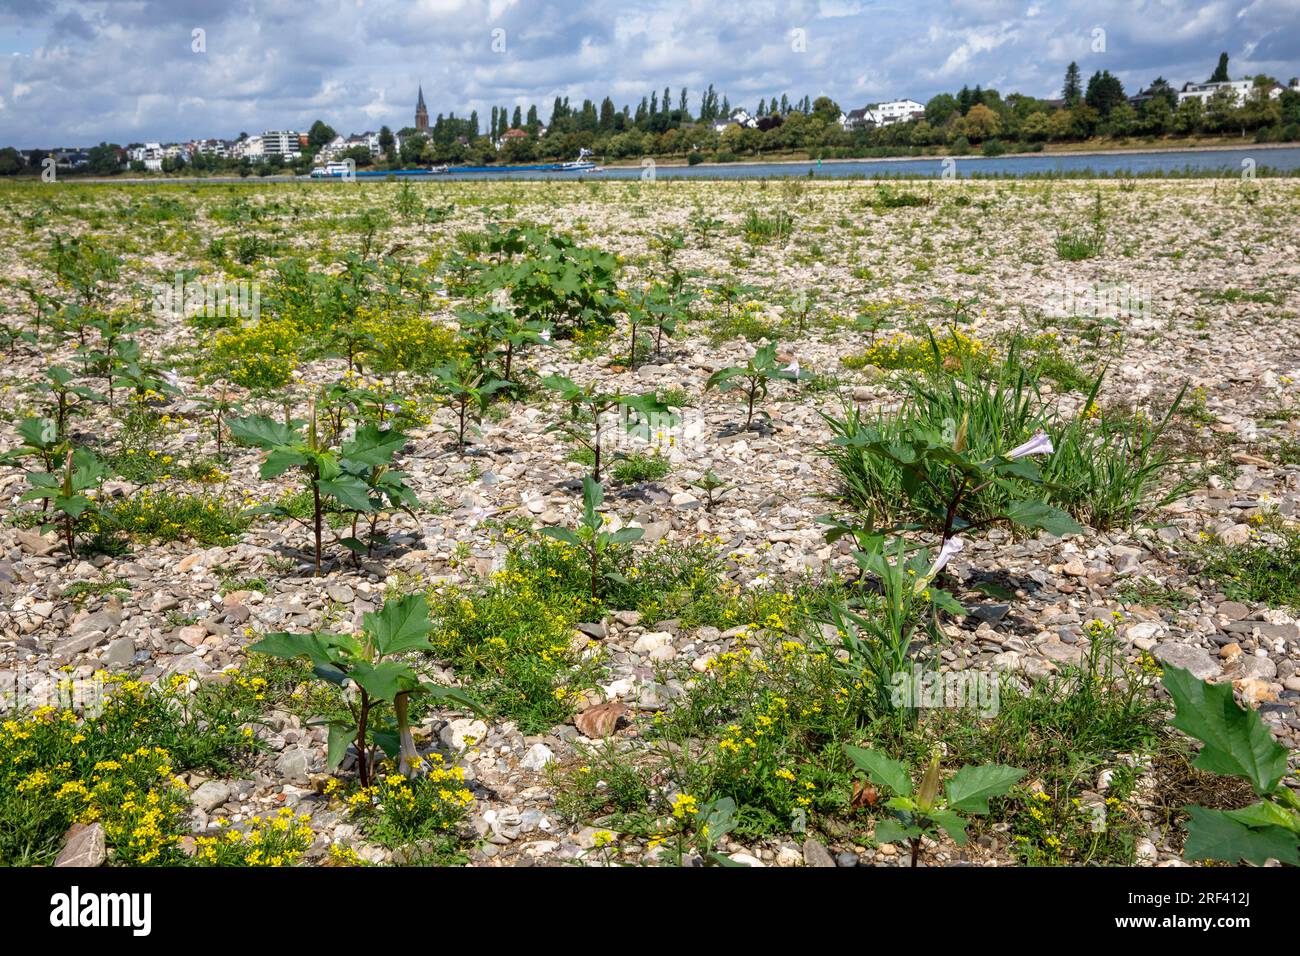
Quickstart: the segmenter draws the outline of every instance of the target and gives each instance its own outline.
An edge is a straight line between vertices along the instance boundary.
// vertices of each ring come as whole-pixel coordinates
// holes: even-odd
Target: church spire
[[[415,121],[414,125],[417,130],[426,130],[429,126],[428,114],[422,91],[422,83],[419,87],[416,107],[415,112]]]

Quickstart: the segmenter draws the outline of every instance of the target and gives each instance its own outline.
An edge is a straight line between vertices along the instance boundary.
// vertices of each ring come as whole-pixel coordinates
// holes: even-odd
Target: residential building
[[[757,128],[757,119],[752,116],[745,110],[737,107],[726,120],[720,118],[714,122],[714,130],[719,133],[734,125],[748,128]]]
[[[1244,105],[1252,94],[1255,86],[1253,79],[1233,81],[1198,83],[1186,83],[1177,95],[1180,104],[1191,99],[1199,99],[1203,105],[1220,92],[1226,90],[1233,94],[1238,106]],[[1278,98],[1285,88],[1275,84],[1269,91],[1270,98]]]
[[[904,99],[876,104],[842,114],[839,120],[841,126],[847,130],[891,125],[895,123],[924,118],[924,105],[914,100]]]

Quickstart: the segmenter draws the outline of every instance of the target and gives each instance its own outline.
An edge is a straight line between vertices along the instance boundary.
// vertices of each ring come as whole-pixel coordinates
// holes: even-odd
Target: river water
[[[1022,176],[1071,174],[1130,175],[1169,173],[1239,173],[1266,168],[1292,174],[1300,173],[1300,147],[1204,150],[1073,155],[1037,153],[985,158],[977,157],[860,160],[819,163],[753,163],[687,166],[655,166],[609,167],[593,173],[576,173],[496,170],[485,172],[411,176],[420,180],[545,179],[586,180],[619,179],[749,179],[800,177],[837,178]]]

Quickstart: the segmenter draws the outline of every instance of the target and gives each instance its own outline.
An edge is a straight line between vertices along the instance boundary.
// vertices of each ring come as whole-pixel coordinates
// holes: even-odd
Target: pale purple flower
[[[550,329],[542,329],[538,334],[538,338],[544,342],[550,342],[551,338],[551,333]]]
[[[795,359],[782,370],[786,372],[798,376],[800,372],[799,360]]]
[[[1054,447],[1050,438],[1045,431],[1039,429],[1031,439],[1006,453],[1007,459],[1016,459],[1022,457],[1043,454],[1051,455],[1054,451]]]
[[[953,556],[961,552],[964,547],[964,541],[958,535],[944,541],[939,552],[930,568],[923,577],[916,582],[915,591],[919,595],[946,565]]]
[[[181,387],[181,377],[173,370],[168,370],[160,372],[160,377],[170,386],[180,391]]]

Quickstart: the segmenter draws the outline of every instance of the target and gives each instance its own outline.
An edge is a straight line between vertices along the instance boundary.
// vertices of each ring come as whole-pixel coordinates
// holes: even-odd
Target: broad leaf
[[[379,612],[368,612],[363,615],[364,628],[374,637],[376,649],[384,656],[416,649],[429,649],[427,636],[432,629],[426,600],[423,594],[411,594],[399,599],[387,600]]]
[[[346,756],[347,750],[356,737],[356,726],[340,723],[331,723],[329,727],[327,759],[327,768],[332,770],[338,767]]]
[[[883,819],[876,823],[872,838],[877,843],[887,843],[904,842],[914,835],[919,835],[919,829],[912,827],[905,827],[895,819]]]
[[[269,450],[277,447],[295,444],[300,438],[293,428],[263,416],[248,416],[241,418],[234,418],[227,421],[226,426],[237,442]]]
[[[959,814],[950,810],[935,810],[928,813],[932,820],[936,823],[946,832],[958,847],[966,845],[967,838],[965,830],[966,822]]]
[[[399,692],[412,689],[419,683],[414,671],[407,663],[401,661],[384,661],[376,665],[371,665],[366,662],[358,662],[349,673],[353,680],[373,698],[392,701]]]
[[[1287,750],[1278,743],[1255,711],[1242,708],[1234,701],[1230,684],[1212,685],[1195,677],[1186,670],[1170,665],[1165,667],[1162,682],[1173,698],[1177,710],[1172,725],[1205,744],[1193,765],[1199,769],[1240,777],[1249,781],[1257,794],[1264,795],[1273,791],[1287,771]]]
[[[1016,524],[1029,528],[1039,528],[1057,536],[1083,533],[1083,528],[1065,512],[1042,501],[1032,500],[1022,500],[1013,503],[1006,512],[1007,518]]]
[[[988,801],[990,797],[1003,795],[1025,774],[1025,770],[1001,765],[967,766],[962,767],[947,783],[946,788],[949,809],[972,813],[984,814],[989,811]]]
[[[378,465],[389,463],[396,452],[405,445],[408,439],[405,435],[395,430],[381,430],[373,424],[368,424],[356,431],[355,439],[342,445],[341,453],[344,459],[372,467]]]
[[[582,540],[575,532],[567,528],[555,527],[547,527],[540,530],[540,534],[565,543],[575,547],[582,547]]]
[[[1255,829],[1237,821],[1224,812],[1190,805],[1186,810],[1190,814],[1183,854],[1186,860],[1217,860],[1236,864],[1242,860],[1261,866],[1271,857],[1290,865],[1300,865],[1300,856],[1297,852],[1297,838],[1294,832],[1278,827],[1271,826]]]
[[[873,750],[845,745],[844,750],[857,767],[867,773],[872,782],[888,788],[899,796],[910,796],[912,792],[912,784],[906,768],[903,764]]]
[[[319,481],[317,485],[322,495],[334,498],[346,508],[356,511],[367,512],[374,510],[369,495],[369,489],[365,482],[353,475],[342,474],[333,479]]]

